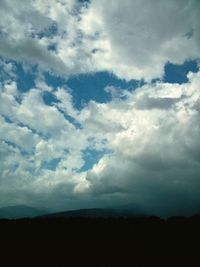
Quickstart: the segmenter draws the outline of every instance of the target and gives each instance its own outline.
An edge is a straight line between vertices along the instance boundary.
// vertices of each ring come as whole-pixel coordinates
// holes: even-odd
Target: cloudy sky
[[[1,0],[0,5],[0,206],[24,204],[53,211],[57,210],[90,207],[107,207],[130,204],[148,212],[161,215],[190,214],[200,211],[200,27],[200,0],[93,0],[89,1],[67,0],[20,0],[20,6],[17,0]]]

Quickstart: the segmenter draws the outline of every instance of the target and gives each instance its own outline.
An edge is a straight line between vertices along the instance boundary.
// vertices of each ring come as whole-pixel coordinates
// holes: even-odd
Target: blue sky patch
[[[186,61],[184,64],[180,65],[169,63],[168,63],[165,65],[165,69],[164,82],[172,83],[176,83],[180,84],[188,82],[187,74],[191,71],[192,72],[197,72],[198,70],[198,65],[197,61],[193,60],[191,61]]]
[[[85,161],[85,163],[79,171],[80,172],[86,171],[92,168],[94,164],[96,164],[103,156],[104,155],[109,152],[105,150],[103,151],[99,151],[92,149],[85,149],[87,150],[83,151],[84,156],[83,157]]]

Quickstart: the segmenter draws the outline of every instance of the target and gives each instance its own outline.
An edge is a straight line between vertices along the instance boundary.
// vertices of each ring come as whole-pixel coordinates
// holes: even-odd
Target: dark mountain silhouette
[[[35,208],[23,205],[18,205],[14,206],[9,206],[0,208],[0,218],[11,219],[15,219],[28,217],[30,218],[34,217],[47,213],[47,211],[43,211]]]
[[[145,217],[145,214],[137,209],[135,209],[119,207],[120,208],[102,208],[84,209],[72,210],[59,212],[47,214],[40,216],[40,218],[88,218],[117,218],[124,217],[122,218],[139,217]]]

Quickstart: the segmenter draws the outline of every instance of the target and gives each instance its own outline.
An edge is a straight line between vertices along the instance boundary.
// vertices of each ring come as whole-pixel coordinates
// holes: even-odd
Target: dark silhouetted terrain
[[[0,229],[1,245],[0,250],[2,266],[72,266],[91,267],[128,266],[134,266],[138,267],[143,266],[192,266],[200,266],[200,255],[199,251],[200,243],[200,216],[194,216],[190,218],[178,217],[171,218],[167,220],[163,220],[157,217],[139,218],[43,218],[12,220],[0,220]]]
[[[86,209],[72,210],[54,213],[46,214],[39,217],[44,218],[91,218],[116,218],[125,217],[123,218],[130,217],[144,217],[143,213],[140,211],[136,209],[131,209],[113,208],[95,208],[91,209]]]

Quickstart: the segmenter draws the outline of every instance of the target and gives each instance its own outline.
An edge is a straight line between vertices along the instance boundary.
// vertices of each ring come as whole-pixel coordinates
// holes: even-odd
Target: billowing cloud
[[[82,2],[74,0],[56,1],[22,1],[19,6],[14,0],[1,2],[0,41],[0,55],[6,58],[37,65],[43,70],[49,70],[65,76],[96,71],[109,71],[121,78],[130,79],[142,79],[149,80],[160,77],[164,74],[164,66],[169,61],[176,64],[181,64],[186,60],[199,58],[200,49],[199,45],[200,41],[199,21],[200,11],[198,0],[182,0],[172,1],[145,0],[105,1],[93,0],[89,2]]]
[[[108,121],[111,126],[111,131],[107,130],[108,145],[113,152],[111,155],[105,155],[87,174],[86,178],[90,184],[89,190],[92,194],[99,195],[106,194],[110,196],[117,194],[121,194],[121,198],[129,198],[135,203],[142,204],[150,210],[156,213],[161,211],[162,213],[182,211],[193,213],[195,208],[199,208],[200,201],[198,192],[200,185],[199,181],[200,169],[200,151],[199,138],[200,134],[199,115],[199,103],[200,99],[199,90],[200,78],[199,73],[196,75],[189,74],[190,80],[187,85],[169,84],[158,83],[153,85],[146,85],[131,93],[127,93],[127,100],[114,99],[108,104],[98,105],[98,111],[96,119],[96,127],[100,119],[108,130]],[[118,129],[112,133],[112,122],[118,124]]]
[[[195,74],[189,73],[189,82],[185,84],[171,84],[159,82],[146,84],[132,91],[122,90],[116,88],[104,89],[112,94],[112,100],[107,103],[99,103],[91,101],[79,111],[74,107],[72,98],[69,90],[59,87],[51,92],[56,100],[54,104],[48,105],[43,102],[43,88],[33,88],[26,93],[20,95],[15,83],[5,83],[1,91],[1,102],[8,105],[1,105],[1,130],[0,134],[2,155],[1,164],[1,186],[2,197],[5,201],[3,192],[12,191],[16,194],[24,190],[26,194],[26,201],[35,201],[34,195],[45,205],[52,205],[54,197],[59,207],[67,205],[65,200],[69,197],[72,207],[92,203],[96,206],[104,204],[122,203],[128,201],[145,208],[150,212],[167,214],[169,212],[195,212],[199,207],[200,201],[199,197],[200,151],[199,139],[200,133],[199,114],[200,93],[199,95],[200,73]],[[84,155],[88,148],[97,151],[105,151],[100,160],[89,169],[81,170],[86,163]],[[13,182],[14,189],[10,189]]]
[[[200,72],[188,74],[188,82],[181,84],[164,83],[162,79],[166,62],[181,64],[188,60],[194,59],[198,63],[200,52],[200,30],[199,26],[200,8],[198,0],[160,0],[113,0],[107,1],[101,0],[82,1],[70,0],[48,0],[20,1],[20,5],[14,0],[2,0],[0,6],[0,156],[0,205],[23,203],[53,209],[106,206],[116,205],[129,202],[151,213],[166,214],[180,213],[189,214],[200,211],[199,183],[200,171]],[[86,74],[98,71],[106,71],[126,80],[136,79],[142,82],[137,84],[138,88],[121,89],[108,83],[106,87],[102,88],[109,97],[105,103],[100,103],[93,99],[77,109],[74,103],[73,90],[67,86],[67,79],[78,74]],[[25,79],[26,89],[22,88],[19,81],[22,77],[23,68],[26,73],[32,74],[33,83]],[[90,163],[87,158],[90,153],[93,158]],[[59,74],[66,83],[57,78]]]
[[[54,1],[42,1],[38,0],[29,2],[21,0],[20,5],[12,0],[8,1],[2,1],[0,14],[1,18],[0,25],[0,55],[8,59],[12,59],[29,64],[39,64],[39,67],[43,70],[53,70],[58,73],[67,75],[74,71],[73,56],[69,53],[73,52],[73,43],[76,42],[78,32],[77,34],[76,24],[79,18],[73,13],[78,12],[78,5],[76,1]],[[65,49],[65,55],[62,54]]]
[[[93,56],[93,59],[99,69],[103,68],[112,72],[122,78],[131,79],[131,78],[140,79],[151,79],[157,77],[162,77],[164,70],[164,65],[169,61],[178,64],[182,64],[185,60],[193,58],[199,58],[200,48],[199,46],[200,34],[198,23],[200,14],[199,1],[194,0],[174,1],[160,1],[154,0],[150,1],[146,0],[104,1],[92,0],[90,6],[84,15],[81,26],[83,30],[88,37],[97,36],[93,42],[96,46]]]

